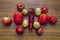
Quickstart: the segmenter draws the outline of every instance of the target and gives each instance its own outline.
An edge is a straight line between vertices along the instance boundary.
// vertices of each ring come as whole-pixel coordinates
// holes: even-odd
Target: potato
[[[33,26],[34,26],[35,29],[39,28],[40,26],[39,22],[34,22]]]
[[[22,24],[24,28],[25,26],[25,28],[28,27],[29,24],[27,19],[24,19]]]
[[[35,15],[38,16],[41,14],[41,8],[36,8],[35,11]]]

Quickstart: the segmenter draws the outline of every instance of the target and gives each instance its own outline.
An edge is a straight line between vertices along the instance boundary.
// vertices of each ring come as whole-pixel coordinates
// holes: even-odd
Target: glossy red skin
[[[2,19],[2,23],[5,25],[10,25],[12,23],[12,19],[8,17],[7,16],[8,20],[7,20],[3,18]]]
[[[18,11],[22,11],[25,7],[23,3],[18,3],[17,5],[17,9]]]
[[[22,26],[17,26],[16,28],[16,32],[19,34],[23,34],[24,32],[24,31]]]
[[[28,16],[29,18],[29,30],[31,31],[33,27],[34,19],[34,15],[35,13],[33,8],[31,8],[30,7]]]
[[[14,23],[17,24],[21,24],[23,20],[21,18],[17,18],[17,16],[14,20]]]
[[[22,12],[15,12],[13,16],[13,18],[14,18],[18,17],[23,18],[23,16]]]
[[[47,24],[49,20],[49,16],[46,14],[41,14],[38,19],[38,22],[42,25],[43,25]]]
[[[58,23],[57,22],[57,18],[55,16],[51,16],[49,19],[49,23],[54,24]]]
[[[47,13],[48,11],[47,7],[43,6],[45,7],[42,7],[41,11],[43,12],[41,13]]]
[[[23,14],[20,12],[15,12],[13,16],[14,22],[16,24],[21,24],[23,20]]]
[[[37,36],[38,35],[42,35],[43,33],[43,28],[38,28],[36,31]]]

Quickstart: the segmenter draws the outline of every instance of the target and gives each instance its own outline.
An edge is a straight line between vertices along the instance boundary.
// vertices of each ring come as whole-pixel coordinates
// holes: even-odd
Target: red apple
[[[38,19],[38,22],[42,25],[44,25],[48,23],[48,20],[49,18],[47,14],[41,14]]]
[[[36,34],[39,35],[43,34],[43,28],[39,28],[36,30]]]
[[[14,18],[18,17],[23,18],[23,16],[22,12],[15,12],[13,16],[13,18]]]
[[[19,34],[23,34],[24,32],[24,31],[22,26],[17,26],[16,28],[16,32]]]
[[[13,16],[14,20],[14,23],[17,24],[21,24],[23,20],[23,14],[20,12],[15,12]]]
[[[49,19],[49,22],[52,24],[56,24],[57,22],[57,18],[55,16],[51,16]]]
[[[5,25],[10,25],[12,23],[12,19],[9,17],[3,17],[2,19],[2,23]]]
[[[47,13],[48,11],[47,7],[43,6],[41,10],[42,13]]]
[[[21,24],[23,20],[22,19],[17,17],[17,18],[14,19],[14,23],[17,24]]]
[[[22,11],[25,7],[23,3],[18,3],[17,5],[17,9],[18,11]]]

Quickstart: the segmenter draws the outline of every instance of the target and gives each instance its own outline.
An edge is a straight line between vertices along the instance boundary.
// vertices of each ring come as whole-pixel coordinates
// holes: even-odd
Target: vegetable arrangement
[[[43,8],[39,8],[33,9],[35,8],[31,8],[27,9],[29,10],[25,9],[25,5],[23,3],[19,3],[18,2],[17,7],[18,12],[15,12],[13,15],[13,20],[16,25],[20,25],[21,26],[17,26],[16,28],[16,32],[19,34],[23,34],[24,32],[24,28],[29,28],[29,31],[32,31],[33,28],[35,28],[36,32],[37,35],[39,35],[43,34],[44,31],[42,27],[41,29],[41,25],[45,25],[49,23],[48,22],[51,24],[56,24],[57,22],[57,18],[54,16],[48,16],[47,12],[48,14],[48,8],[45,6],[41,7]],[[9,17],[3,17],[2,19],[2,23],[5,25],[10,25],[12,23],[12,19]],[[34,21],[34,17],[37,16],[38,17],[38,21]],[[24,19],[23,21],[23,18],[24,16],[28,16],[28,19]],[[22,24],[22,27],[21,25]]]

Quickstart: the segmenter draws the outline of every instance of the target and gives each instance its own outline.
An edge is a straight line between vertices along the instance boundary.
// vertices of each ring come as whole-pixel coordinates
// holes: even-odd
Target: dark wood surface
[[[60,40],[60,0],[0,0],[0,40]],[[21,2],[25,4],[26,8],[27,9],[31,7],[36,8],[36,7],[40,7],[41,8],[43,6],[47,6],[48,8],[48,13],[47,14],[51,16],[56,16],[58,21],[57,24],[53,25],[48,24],[44,26],[40,26],[44,28],[44,34],[41,36],[37,36],[34,29],[33,31],[32,29],[32,33],[31,31],[30,33],[28,29],[25,29],[25,31],[23,35],[18,35],[15,31],[16,26],[13,21],[12,24],[9,26],[3,26],[2,22],[1,21],[2,17],[7,16],[11,17],[13,20],[13,16],[14,12],[17,12],[16,7],[17,3],[18,3]],[[35,17],[35,19],[36,19],[36,18]]]

